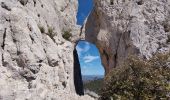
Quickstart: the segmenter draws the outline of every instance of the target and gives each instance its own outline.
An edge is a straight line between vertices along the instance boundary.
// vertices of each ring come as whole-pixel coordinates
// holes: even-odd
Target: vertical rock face
[[[95,6],[92,12],[89,16],[86,23],[85,29],[86,37],[85,35],[86,40],[95,44],[99,49],[104,67],[105,67],[106,73],[108,73],[111,68],[118,66],[129,56],[127,55],[136,54],[137,54],[144,58],[148,58],[152,56],[154,53],[159,52],[165,52],[170,50],[170,1],[168,0],[94,0]]]
[[[74,41],[78,41],[76,40],[79,39],[78,29],[76,25],[77,0],[0,0],[0,57],[0,99],[5,100],[26,100],[43,100],[76,100],[82,99],[76,95],[74,86],[73,63],[73,51],[75,47]]]

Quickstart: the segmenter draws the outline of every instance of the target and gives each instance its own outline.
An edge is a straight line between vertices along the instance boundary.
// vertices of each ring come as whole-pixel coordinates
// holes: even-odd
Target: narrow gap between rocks
[[[100,93],[100,89],[102,86],[103,79],[104,75],[105,72],[103,67],[101,63],[101,60],[99,52],[95,45],[90,43],[86,41],[79,41],[77,45],[75,50],[74,51],[74,81],[75,89],[77,94],[82,95],[86,94],[94,97],[97,98],[99,93]]]
[[[105,73],[104,68],[101,63],[101,59],[100,56],[99,51],[95,45],[90,43],[86,41],[79,41],[77,44],[75,49],[73,53],[74,55],[74,83],[76,92],[78,95],[82,95],[86,94],[91,96],[95,98],[98,98],[98,95],[102,86],[103,78]],[[78,0],[79,8],[78,6],[77,19],[77,25],[83,26],[85,24],[85,20],[88,16],[92,10],[94,6],[94,4],[93,0]],[[93,34],[92,32],[91,34]]]

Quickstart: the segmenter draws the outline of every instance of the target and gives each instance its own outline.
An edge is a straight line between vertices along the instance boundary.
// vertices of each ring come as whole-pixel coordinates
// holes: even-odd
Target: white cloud
[[[85,42],[84,52],[87,52],[90,48],[90,44],[87,42]]]
[[[76,49],[78,53],[79,56],[81,56],[82,51],[83,53],[83,48],[82,48],[79,46],[77,46]]]
[[[88,55],[83,58],[83,59],[85,63],[89,63],[100,58],[98,57],[100,56],[96,56]]]
[[[83,52],[87,52],[90,48],[90,44],[87,42],[85,42],[85,44],[83,48],[78,45],[76,47],[77,51],[79,56],[81,56],[81,55]]]

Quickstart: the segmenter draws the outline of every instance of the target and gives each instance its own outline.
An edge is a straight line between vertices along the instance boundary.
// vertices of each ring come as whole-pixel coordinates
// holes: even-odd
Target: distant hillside
[[[83,81],[84,83],[84,88],[85,90],[89,90],[94,92],[98,94],[100,93],[100,90],[102,86],[103,82],[103,76],[96,76],[98,77],[91,76],[87,76],[89,77],[85,76]]]
[[[102,75],[83,75],[82,77],[83,83],[86,83],[92,81],[92,80],[103,79],[104,76]]]

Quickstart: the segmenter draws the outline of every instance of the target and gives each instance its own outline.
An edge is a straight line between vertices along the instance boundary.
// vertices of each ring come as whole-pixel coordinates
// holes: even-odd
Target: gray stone
[[[76,94],[74,84],[73,67],[73,51],[75,47],[75,42],[80,39],[79,32],[79,28],[80,27],[76,26],[77,0],[0,0],[0,46],[0,94],[0,98],[3,100],[41,100],[83,100],[89,98],[88,100],[94,100],[88,96],[83,96],[81,97]],[[64,29],[71,29],[70,33],[74,36],[70,38],[70,41],[66,41],[62,36]]]
[[[145,59],[149,59],[152,55],[158,52],[166,52],[170,50],[169,38],[170,30],[169,26],[170,18],[170,1],[168,0],[111,0],[94,0],[95,7],[94,8],[92,12],[89,16],[86,23],[84,30],[86,34],[85,39],[90,42],[96,44],[96,45],[99,49],[101,55],[102,61],[107,73],[113,68],[118,66],[121,65],[128,56],[136,54]]]

